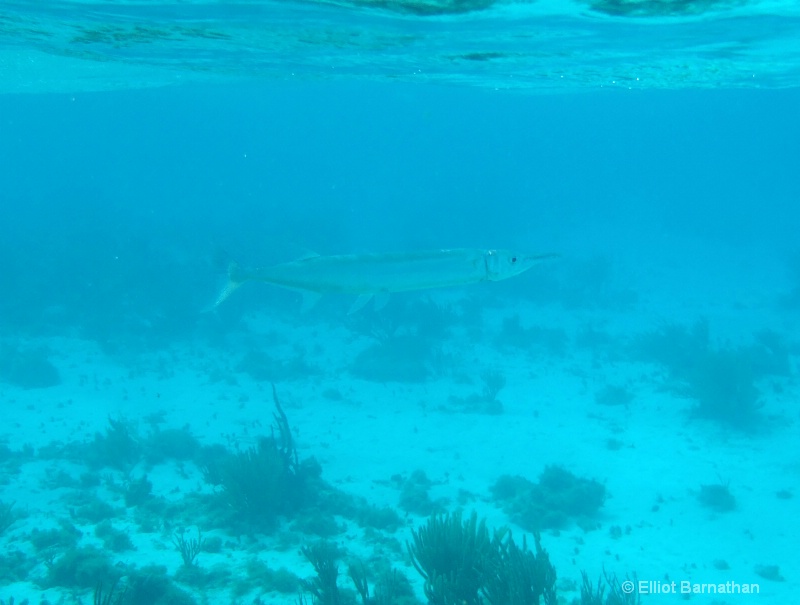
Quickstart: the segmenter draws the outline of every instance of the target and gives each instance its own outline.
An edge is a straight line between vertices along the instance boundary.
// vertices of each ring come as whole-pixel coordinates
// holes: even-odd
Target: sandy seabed
[[[0,537],[3,552],[37,555],[29,539],[34,528],[47,529],[72,518],[71,501],[77,492],[90,490],[114,506],[113,526],[128,532],[134,549],[110,554],[114,560],[139,566],[159,564],[173,574],[182,566],[168,530],[143,531],[117,491],[80,485],[84,464],[37,454],[50,443],[88,442],[108,428],[110,419],[124,419],[144,435],[153,417],[162,427],[187,430],[204,445],[220,444],[233,449],[248,448],[270,432],[273,410],[271,383],[242,370],[242,356],[249,351],[267,352],[274,359],[301,359],[313,372],[273,380],[302,458],[313,456],[321,465],[323,479],[349,495],[361,496],[374,506],[396,508],[404,521],[397,531],[386,531],[382,545],[351,520],[340,519],[341,532],[328,538],[359,558],[384,557],[407,575],[422,599],[422,580],[411,565],[404,546],[426,517],[400,509],[398,481],[421,469],[430,481],[429,497],[447,510],[475,511],[491,527],[511,526],[516,537],[531,532],[516,526],[492,496],[491,487],[501,475],[520,475],[534,482],[548,464],[603,483],[607,499],[596,516],[542,532],[542,541],[557,571],[560,598],[567,603],[578,598],[582,570],[595,580],[605,572],[633,580],[646,602],[744,603],[756,599],[772,603],[791,603],[800,590],[797,547],[800,537],[797,484],[800,473],[796,372],[758,381],[763,427],[751,432],[692,416],[693,401],[671,389],[665,368],[619,353],[619,344],[638,332],[657,329],[660,320],[605,310],[576,312],[521,302],[483,310],[481,336],[457,321],[438,344],[444,360],[423,382],[365,380],[351,371],[357,355],[376,341],[367,334],[349,329],[347,321],[304,315],[248,315],[224,347],[182,342],[155,352],[126,353],[124,346],[111,353],[92,341],[61,337],[26,341],[28,348],[46,346],[62,380],[57,386],[33,390],[0,383],[1,440],[11,452],[29,451],[30,459],[0,468],[0,502],[13,503],[18,518]],[[201,527],[204,537],[221,537],[222,549],[197,556],[200,569],[227,568],[235,577],[254,556],[274,569],[284,566],[305,579],[314,575],[297,542],[287,545],[281,535],[231,536],[224,528]],[[112,468],[101,470],[108,485],[146,474],[154,494],[170,500],[213,491],[193,462],[166,461],[150,466],[141,461],[126,474]],[[92,602],[91,589],[41,588],[49,562],[41,561],[26,580],[2,581],[0,598],[53,603]],[[520,327],[556,326],[567,335],[561,350],[503,344],[503,319],[516,315]],[[236,598],[220,585],[201,590],[183,586],[207,603],[297,603],[297,595],[254,591]],[[459,402],[482,390],[481,376],[490,371],[506,379],[496,398],[503,413],[459,409]],[[735,509],[726,512],[703,506],[698,498],[703,485],[726,485],[735,499]],[[74,522],[80,533],[78,544],[103,546],[91,523]],[[611,337],[609,341],[576,345],[590,324]],[[611,384],[632,396],[617,406],[600,396]],[[436,305],[458,306],[459,294],[447,293]],[[748,320],[755,332],[769,322]],[[699,317],[687,309],[683,326]],[[350,586],[343,572],[339,583]]]

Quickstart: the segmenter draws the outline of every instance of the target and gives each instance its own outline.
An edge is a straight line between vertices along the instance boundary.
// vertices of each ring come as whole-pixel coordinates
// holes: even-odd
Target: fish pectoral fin
[[[311,291],[304,291],[302,294],[302,299],[301,312],[304,313],[310,311],[319,301],[323,296],[319,293]]]
[[[353,303],[348,311],[348,315],[354,314],[360,310],[373,298],[373,293],[359,295],[357,299]]]
[[[378,292],[374,297],[374,310],[379,311],[385,307],[388,303],[390,298],[390,292]]]

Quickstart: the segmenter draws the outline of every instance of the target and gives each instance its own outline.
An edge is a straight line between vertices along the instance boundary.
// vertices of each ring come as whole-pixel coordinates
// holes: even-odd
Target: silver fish
[[[526,255],[506,250],[447,249],[413,252],[323,256],[311,254],[296,260],[263,268],[245,269],[234,263],[229,266],[227,284],[216,300],[215,307],[222,303],[242,284],[249,281],[258,281],[302,292],[304,296],[304,309],[311,308],[322,295],[334,293],[352,294],[358,296],[348,313],[357,312],[374,297],[376,309],[384,306],[390,293],[463,285],[488,281],[500,281],[523,273],[538,263],[559,256],[555,254]]]

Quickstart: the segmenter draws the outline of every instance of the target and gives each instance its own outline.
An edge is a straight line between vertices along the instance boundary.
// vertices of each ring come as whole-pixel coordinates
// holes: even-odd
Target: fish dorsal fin
[[[360,310],[373,298],[373,293],[363,294],[359,295],[357,299],[353,303],[348,311],[348,315],[354,314]]]
[[[319,293],[311,291],[302,291],[302,298],[301,313],[307,312],[314,308],[319,301],[323,296]]]

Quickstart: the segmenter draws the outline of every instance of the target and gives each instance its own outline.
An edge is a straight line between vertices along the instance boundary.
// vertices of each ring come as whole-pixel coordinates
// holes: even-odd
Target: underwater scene
[[[796,603],[800,592],[800,87],[800,13],[794,3],[762,0],[371,0],[207,2],[4,1],[0,21],[0,605],[584,605]]]

